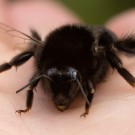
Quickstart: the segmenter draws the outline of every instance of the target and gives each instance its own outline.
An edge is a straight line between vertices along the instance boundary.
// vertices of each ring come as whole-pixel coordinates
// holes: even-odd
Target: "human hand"
[[[101,84],[97,87],[95,95],[89,114],[85,119],[79,117],[84,111],[84,102],[83,98],[79,97],[77,98],[68,110],[62,113],[57,110],[51,101],[50,97],[42,93],[42,89],[39,85],[36,92],[34,92],[34,100],[32,109],[28,112],[21,115],[15,114],[16,110],[25,108],[26,92],[25,90],[18,94],[15,93],[15,91],[26,84],[34,71],[33,64],[33,58],[25,64],[17,69],[13,68],[5,72],[1,73],[0,78],[0,91],[1,89],[0,98],[0,107],[1,109],[0,114],[1,118],[0,123],[1,131],[0,129],[0,134],[5,135],[11,134],[37,135],[41,135],[45,134],[48,135],[57,134],[61,135],[66,134],[71,135],[75,134],[80,135],[95,134],[93,135],[103,134],[107,134],[111,135],[115,134],[119,134],[123,135],[128,133],[130,135],[134,134],[134,114],[135,92],[133,88],[115,71],[110,70],[106,79],[106,82]],[[62,24],[66,23],[66,19],[69,18],[69,21],[74,22],[78,22],[79,19],[75,18],[70,14],[64,8],[60,7],[53,3],[46,3],[46,5],[34,5],[35,4],[29,5],[16,5],[11,7],[12,9],[10,15],[13,19],[11,24],[22,31],[27,31],[29,24],[32,24],[38,28],[42,35],[46,34],[52,29],[59,25],[59,17],[61,20]],[[121,33],[128,34],[128,27],[125,32],[125,27],[119,30],[115,26],[118,24],[122,24],[119,26],[125,26],[124,22],[135,16],[135,11],[133,11],[132,16],[130,12],[125,16],[125,20],[120,20],[121,16],[117,18],[106,24],[108,28],[115,32],[120,37]],[[28,10],[33,11],[35,8],[40,10],[35,10],[39,14],[42,10],[45,14],[52,12],[52,20],[46,21],[46,15],[40,16],[38,21],[34,22],[38,18],[33,17],[33,19],[25,19],[29,17]],[[135,58],[128,58],[122,56],[126,67],[135,77],[135,66],[134,62]],[[1,63],[4,60],[10,60],[16,52],[12,49],[4,52],[7,55],[1,55]],[[126,27],[132,23],[128,21]],[[25,16],[20,16],[22,11]],[[2,49],[6,46],[1,46]],[[64,13],[59,12],[62,10]]]

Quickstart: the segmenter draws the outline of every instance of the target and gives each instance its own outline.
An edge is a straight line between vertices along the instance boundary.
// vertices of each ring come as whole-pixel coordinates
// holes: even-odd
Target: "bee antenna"
[[[46,75],[44,75],[42,76],[50,80],[51,81],[52,81],[54,80],[50,77]]]
[[[20,92],[29,86],[33,84],[34,84],[34,83],[39,81],[43,75],[41,75],[37,77],[31,81],[29,83],[18,90],[15,92],[18,93]]]
[[[80,88],[82,94],[88,105],[90,105],[90,103],[86,95],[86,93],[85,93],[83,88],[79,80],[77,79],[75,79]]]
[[[78,73],[76,69],[72,68],[69,69],[69,74],[73,80],[75,80],[79,86],[82,94],[88,105],[90,105],[90,103],[83,88],[78,78]]]
[[[38,81],[42,78],[40,77],[44,77],[52,81],[53,81],[53,79],[46,75],[42,75],[38,76],[38,77],[34,79],[26,85],[21,88],[15,92],[17,93],[21,92],[23,90],[37,81]]]

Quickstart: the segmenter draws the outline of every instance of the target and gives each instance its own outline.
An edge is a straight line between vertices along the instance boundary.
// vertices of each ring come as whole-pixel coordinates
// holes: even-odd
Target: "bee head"
[[[76,83],[76,79],[78,75],[78,72],[73,68],[69,67],[67,68],[62,69],[52,68],[48,69],[46,75],[47,73],[47,76],[51,78],[52,81],[50,81],[49,85],[52,96],[52,99],[55,105],[58,110],[63,111],[65,110],[70,106],[71,102],[77,94],[78,92],[78,84]]]

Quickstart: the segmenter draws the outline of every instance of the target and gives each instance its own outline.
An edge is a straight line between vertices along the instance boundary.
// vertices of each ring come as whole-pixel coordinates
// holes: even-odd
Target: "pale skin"
[[[32,109],[28,112],[24,114],[22,112],[21,116],[14,111],[25,108],[26,90],[20,93],[16,94],[16,90],[25,85],[33,72],[34,72],[33,65],[33,59],[30,59],[27,63],[17,69],[17,73],[14,67],[10,70],[7,71],[0,74],[0,134],[3,135],[44,135],[54,135],[52,134],[61,135],[97,135],[101,134],[106,135],[115,135],[119,134],[124,135],[134,135],[135,133],[134,127],[135,123],[135,88],[133,88],[115,71],[110,70],[107,77],[105,82],[97,86],[96,91],[89,114],[86,118],[80,118],[80,116],[84,111],[85,100],[81,97],[76,98],[72,105],[67,111],[63,112],[58,111],[53,104],[50,97],[42,92],[40,85],[37,88],[37,92],[34,92],[34,100]],[[31,3],[29,7],[31,11],[37,8],[41,9],[36,11],[39,14],[44,11],[46,13],[38,16],[39,20],[32,25],[39,28],[42,34],[47,34],[47,32],[59,25],[59,19],[62,25],[66,22],[67,17],[69,22],[79,22],[79,18],[75,17],[65,9],[63,7],[53,3],[39,4],[35,5]],[[10,12],[8,13],[9,18],[3,19],[5,23],[10,18],[12,26],[16,26],[17,29],[23,30],[27,33],[29,24],[33,22],[34,18],[36,20],[38,19],[34,16],[28,20],[29,14],[27,14],[28,10],[27,4],[10,5]],[[132,10],[125,13],[114,18],[105,25],[116,33],[120,37],[125,34],[130,32],[129,29],[135,32],[135,25],[134,27],[135,19],[135,10]],[[15,54],[19,53],[20,48],[16,50],[13,45],[10,46],[3,43],[0,47],[0,62],[9,61]],[[121,56],[124,62],[124,66],[135,76],[135,57],[127,58],[121,54]],[[45,15],[51,13],[49,20],[47,20]],[[19,17],[22,12],[28,15]],[[44,32],[43,30],[47,30]]]

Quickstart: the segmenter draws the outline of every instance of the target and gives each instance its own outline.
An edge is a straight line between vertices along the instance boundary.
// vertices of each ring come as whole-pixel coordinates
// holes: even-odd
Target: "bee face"
[[[66,67],[66,68],[61,70],[56,68],[52,68],[47,71],[47,75],[53,80],[49,82],[49,85],[53,101],[55,105],[58,110],[62,111],[67,110],[75,96],[77,95],[78,91],[78,85],[75,80],[77,73],[75,69],[70,67]]]

